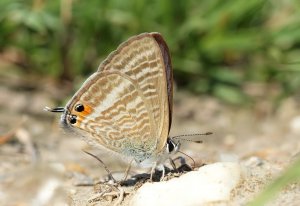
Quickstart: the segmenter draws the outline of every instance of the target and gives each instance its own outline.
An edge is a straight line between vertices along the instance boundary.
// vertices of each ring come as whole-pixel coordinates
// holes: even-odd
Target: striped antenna
[[[184,138],[181,137],[197,136],[204,135],[210,135],[214,133],[211,132],[208,132],[204,133],[198,133],[190,134],[186,134],[174,136],[170,139],[176,139],[192,142],[199,143],[203,143],[203,141],[201,140],[192,140]]]
[[[44,111],[52,112],[56,112],[61,113],[65,111],[65,108],[63,107],[49,108],[51,107],[46,107],[45,106]]]

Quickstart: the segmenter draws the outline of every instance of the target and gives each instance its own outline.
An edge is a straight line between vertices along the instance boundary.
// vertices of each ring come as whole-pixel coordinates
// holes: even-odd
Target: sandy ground
[[[119,198],[100,198],[100,193],[105,190],[114,192],[118,189],[106,188],[100,184],[95,184],[106,177],[105,171],[98,161],[84,153],[82,149],[90,151],[100,157],[114,173],[115,177],[122,176],[127,164],[118,158],[102,151],[96,150],[88,146],[78,137],[66,135],[59,127],[59,115],[48,113],[43,111],[44,106],[61,106],[56,103],[65,100],[73,94],[66,86],[58,85],[50,80],[21,79],[16,76],[0,78],[0,187],[0,205],[65,205],[113,205]],[[226,105],[213,98],[205,96],[196,96],[180,91],[175,91],[173,125],[172,123],[171,135],[198,133],[211,131],[214,135],[195,137],[203,141],[203,145],[185,141],[181,149],[195,160],[198,166],[220,161],[238,161],[250,167],[249,174],[231,194],[231,200],[225,205],[243,205],[252,199],[268,182],[279,174],[293,159],[300,150],[300,120],[299,99],[292,97],[283,100],[276,104],[272,104],[274,97],[263,95],[270,89],[260,86],[254,92],[259,100],[251,106],[243,107]],[[298,183],[290,185],[276,197],[270,205],[300,205],[300,187]],[[144,181],[142,177],[135,185],[125,187],[125,196],[122,205],[128,205],[131,198]],[[149,171],[133,168],[129,174],[133,175],[146,173]],[[186,162],[192,163],[187,157]]]

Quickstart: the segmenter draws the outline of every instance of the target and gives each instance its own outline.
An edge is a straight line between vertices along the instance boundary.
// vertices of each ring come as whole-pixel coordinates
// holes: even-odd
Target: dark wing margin
[[[168,100],[169,112],[169,131],[170,131],[172,120],[173,101],[173,72],[170,54],[169,49],[165,41],[162,36],[158,33],[150,33],[159,45],[163,57],[165,68],[166,77],[167,85]]]

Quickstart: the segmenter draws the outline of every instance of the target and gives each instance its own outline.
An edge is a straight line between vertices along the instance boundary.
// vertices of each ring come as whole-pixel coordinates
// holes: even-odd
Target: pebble
[[[194,206],[209,204],[216,201],[221,202],[230,200],[230,193],[239,183],[243,177],[243,171],[244,171],[239,163],[227,162],[221,162],[217,163],[206,165],[198,169],[199,170],[189,172],[183,175],[178,178],[174,178],[165,182],[146,183],[138,190],[136,194],[131,200],[131,205],[136,206],[150,206],[154,205],[175,206]]]
[[[290,122],[290,127],[291,131],[297,134],[300,134],[300,116],[297,116],[293,118]]]

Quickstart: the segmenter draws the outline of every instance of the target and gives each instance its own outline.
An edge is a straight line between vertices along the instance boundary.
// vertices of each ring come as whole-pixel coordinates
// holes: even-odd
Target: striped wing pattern
[[[93,140],[104,147],[121,154],[128,156],[134,157],[136,161],[140,162],[160,152],[165,145],[168,136],[170,120],[170,99],[168,99],[168,86],[165,68],[165,61],[161,49],[160,42],[155,39],[152,33],[146,33],[133,37],[119,46],[117,50],[111,53],[108,57],[99,67],[98,71],[91,76],[83,85],[67,105],[67,110],[71,113],[77,115],[77,122],[73,126],[78,128],[91,135]],[[88,112],[79,113],[73,109],[79,103],[85,105]]]

